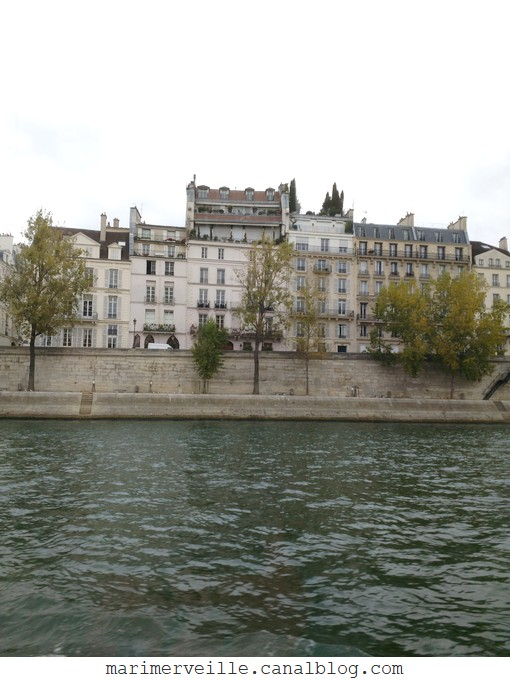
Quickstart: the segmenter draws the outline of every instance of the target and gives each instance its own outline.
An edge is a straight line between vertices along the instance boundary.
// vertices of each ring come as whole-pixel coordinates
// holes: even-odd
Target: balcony
[[[227,309],[227,303],[225,302],[215,301],[214,306],[215,309]]]
[[[98,316],[97,312],[89,312],[91,313],[86,312],[82,312],[79,316],[78,318],[81,320],[97,320]]]
[[[209,308],[210,306],[210,305],[209,301],[202,301],[198,300],[197,303],[197,307],[200,308]]]
[[[332,269],[331,265],[327,264],[321,264],[317,263],[313,265],[313,270],[315,273],[322,274],[327,274],[331,273]]]
[[[143,326],[143,330],[147,332],[154,332],[171,333],[175,332],[175,325],[171,324],[165,324],[145,323]]]

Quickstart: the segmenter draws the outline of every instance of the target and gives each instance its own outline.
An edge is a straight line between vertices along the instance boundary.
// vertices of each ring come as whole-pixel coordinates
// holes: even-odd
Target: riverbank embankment
[[[47,419],[140,419],[288,420],[390,422],[493,423],[510,423],[510,401],[369,398],[299,397],[287,395],[211,395],[145,394],[74,392],[0,392],[0,418]]]

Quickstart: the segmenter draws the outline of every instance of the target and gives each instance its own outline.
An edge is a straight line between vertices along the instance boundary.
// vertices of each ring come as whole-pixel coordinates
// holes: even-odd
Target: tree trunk
[[[35,330],[36,329],[32,328],[30,340],[30,351],[29,372],[28,387],[28,391],[35,391],[35,343],[36,335]]]
[[[308,351],[305,356],[305,363],[306,383],[306,396],[309,396],[309,356]]]
[[[257,336],[255,337],[254,358],[254,371],[253,394],[258,396],[259,392],[259,346],[260,342]]]
[[[450,399],[453,399],[454,391],[454,381],[455,377],[453,373],[452,373],[451,377],[450,390]]]

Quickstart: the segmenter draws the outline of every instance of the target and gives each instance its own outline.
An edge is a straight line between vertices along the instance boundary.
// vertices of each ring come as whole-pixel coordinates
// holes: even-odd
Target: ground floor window
[[[62,344],[64,347],[68,346],[68,347],[72,346],[72,329],[70,328],[64,328],[63,331],[62,340]]]
[[[118,325],[109,325],[107,335],[107,348],[117,348],[118,334]]]
[[[83,329],[83,344],[82,342],[83,347],[88,348],[92,347],[92,329]]]
[[[345,345],[338,345],[337,348],[337,352],[340,353],[346,353],[347,351],[347,346]]]

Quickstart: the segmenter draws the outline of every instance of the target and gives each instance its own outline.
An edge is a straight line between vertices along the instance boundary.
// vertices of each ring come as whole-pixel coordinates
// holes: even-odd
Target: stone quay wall
[[[62,348],[38,348],[36,355],[35,381],[36,391],[74,393],[78,392],[184,395],[200,394],[201,385],[194,368],[191,352],[135,349],[121,350]],[[309,363],[309,395],[313,397],[411,399],[450,399],[450,377],[429,365],[415,378],[406,375],[401,367],[386,367],[367,356],[344,354],[311,359]],[[293,353],[279,353],[263,352],[260,357],[260,395],[277,395],[302,396],[306,393],[304,360]],[[251,395],[253,384],[253,353],[225,353],[224,366],[208,386],[209,395]],[[29,353],[27,348],[0,348],[0,392],[26,391],[28,380]],[[510,371],[510,357],[494,359],[495,372],[478,383],[459,379],[455,381],[454,399],[481,400],[488,389],[497,379]],[[496,400],[510,400],[510,383],[498,388],[492,398]]]

